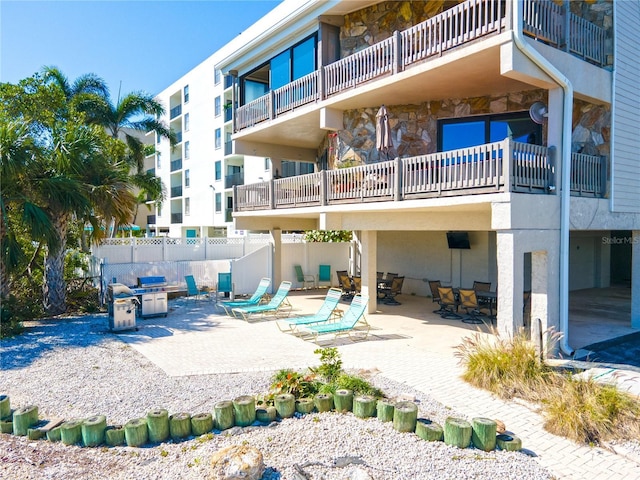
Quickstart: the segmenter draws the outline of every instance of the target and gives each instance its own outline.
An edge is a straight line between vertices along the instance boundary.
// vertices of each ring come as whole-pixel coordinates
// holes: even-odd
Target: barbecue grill
[[[107,296],[108,302],[108,314],[110,330],[115,331],[131,329],[136,329],[136,312],[138,300],[132,291],[125,285],[117,283],[108,284]]]
[[[168,312],[168,285],[165,276],[147,276],[147,277],[137,277],[137,287],[131,289],[134,295],[140,297],[140,317],[145,317],[158,316],[162,315],[166,317]]]

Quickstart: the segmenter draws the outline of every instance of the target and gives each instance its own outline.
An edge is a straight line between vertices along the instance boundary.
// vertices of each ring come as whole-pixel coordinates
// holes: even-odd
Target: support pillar
[[[631,270],[631,327],[633,328],[640,329],[640,230],[635,230],[631,232],[632,234],[632,247]]]
[[[282,280],[282,250],[281,229],[277,228],[270,231],[273,242],[273,248],[272,281],[271,287],[273,292],[275,292],[279,286]]]
[[[524,263],[523,252],[516,248],[516,232],[511,230],[497,232],[498,289],[497,304],[497,328],[500,335],[507,338],[511,337],[523,327],[523,287]]]
[[[375,313],[377,309],[377,231],[372,231],[368,230],[359,232],[359,238],[361,246],[361,263],[360,263],[362,283],[362,294],[368,296],[369,300],[367,310],[368,313]]]

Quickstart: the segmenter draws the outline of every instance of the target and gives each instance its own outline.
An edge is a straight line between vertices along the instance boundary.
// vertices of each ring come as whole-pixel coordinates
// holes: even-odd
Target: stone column
[[[273,255],[272,278],[271,288],[274,293],[278,288],[282,280],[282,252],[281,229],[277,228],[270,231],[273,242]]]
[[[640,329],[640,230],[634,230],[632,233],[632,247],[631,270],[631,327],[633,328]]]

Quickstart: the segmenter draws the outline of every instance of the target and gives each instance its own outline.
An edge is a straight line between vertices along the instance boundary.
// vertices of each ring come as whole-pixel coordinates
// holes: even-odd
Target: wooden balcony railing
[[[376,79],[403,71],[418,63],[486,35],[497,34],[509,28],[511,3],[500,0],[467,0],[423,22],[360,51],[341,59],[237,108],[235,128],[241,130],[270,119],[274,119],[303,105],[327,98]],[[606,64],[605,45],[605,30],[569,12],[550,0],[524,0],[523,17],[523,30],[525,34],[572,53],[601,66]]]
[[[399,201],[424,198],[503,192],[554,194],[556,190],[555,149],[505,140],[504,141],[444,152],[304,175],[239,186],[234,188],[234,204],[237,211],[245,211],[381,201]],[[606,158],[580,154],[572,154],[571,195],[604,196],[606,191]]]

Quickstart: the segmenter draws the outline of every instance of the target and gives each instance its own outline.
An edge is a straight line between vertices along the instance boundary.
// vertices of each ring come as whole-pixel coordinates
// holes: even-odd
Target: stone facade
[[[450,118],[461,118],[476,115],[496,114],[525,111],[536,101],[547,102],[547,95],[545,90],[534,90],[495,96],[489,96],[460,99],[448,99],[413,105],[395,105],[387,106],[393,147],[387,154],[379,152],[376,148],[376,116],[379,106],[344,112],[344,129],[327,137],[320,150],[328,150],[330,168],[338,168],[390,160],[398,156],[403,158],[433,153],[437,152],[437,123],[439,119]],[[594,155],[610,155],[610,131],[611,113],[610,108],[574,99],[572,151]],[[546,144],[546,132],[543,128],[543,144]]]

